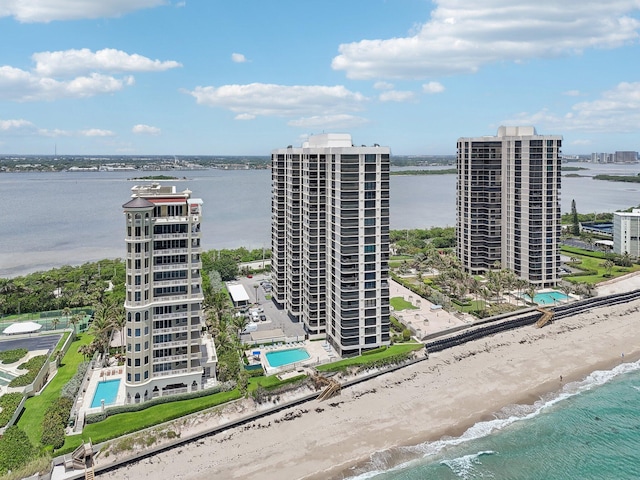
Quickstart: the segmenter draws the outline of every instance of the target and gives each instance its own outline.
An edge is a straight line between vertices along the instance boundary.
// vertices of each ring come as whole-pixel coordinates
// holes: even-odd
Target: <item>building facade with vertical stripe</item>
[[[302,322],[310,338],[326,337],[341,356],[356,355],[370,349],[389,344],[389,287],[388,283],[389,237],[389,147],[353,145],[349,134],[323,134],[309,137],[302,147],[289,147],[272,151],[272,298],[294,318]]]
[[[534,127],[510,127],[500,126],[496,136],[464,137],[457,141],[457,255],[466,271],[472,274],[480,274],[497,267],[509,269],[538,287],[556,286],[559,276],[560,258],[561,210],[560,206],[562,137],[557,135],[538,135]]]

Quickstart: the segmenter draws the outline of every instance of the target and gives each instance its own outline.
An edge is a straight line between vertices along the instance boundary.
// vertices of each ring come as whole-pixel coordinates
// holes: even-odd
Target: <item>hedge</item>
[[[0,413],[0,427],[4,427],[10,420],[23,397],[23,393],[10,393],[4,395],[0,397],[0,407],[2,410]]]
[[[110,416],[130,412],[137,412],[158,405],[178,401],[187,400],[204,397],[225,391],[232,391],[236,386],[231,382],[227,382],[220,385],[208,389],[180,394],[157,397],[145,402],[134,404],[121,405],[107,408],[102,412],[86,415],[85,420],[85,424],[90,424],[97,423],[104,420]]]
[[[16,362],[25,356],[28,352],[28,350],[23,348],[11,350],[0,352],[0,363],[9,364]]]
[[[25,432],[14,425],[8,428],[0,439],[0,475],[4,475],[10,470],[15,470],[27,464],[36,453]]]
[[[51,407],[43,420],[42,427],[43,432],[41,439],[42,446],[52,445],[55,450],[62,447],[65,441],[65,429],[73,403],[73,399],[63,397],[59,397]]]
[[[29,371],[21,376],[15,378],[9,383],[8,387],[16,387],[25,386],[31,384],[35,379],[37,375],[45,363],[47,358],[46,355],[40,355],[32,358],[26,362],[18,366],[18,369],[25,369]]]
[[[83,379],[86,372],[89,366],[89,362],[82,362],[78,367],[77,371],[71,379],[62,387],[60,395],[61,397],[65,397],[74,400],[82,384]]]

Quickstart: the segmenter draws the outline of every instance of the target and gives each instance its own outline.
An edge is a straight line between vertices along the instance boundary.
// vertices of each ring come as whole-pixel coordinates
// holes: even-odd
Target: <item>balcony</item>
[[[177,361],[187,361],[191,355],[187,354],[182,354],[184,355],[177,355],[158,357],[153,358],[152,364],[158,364]]]

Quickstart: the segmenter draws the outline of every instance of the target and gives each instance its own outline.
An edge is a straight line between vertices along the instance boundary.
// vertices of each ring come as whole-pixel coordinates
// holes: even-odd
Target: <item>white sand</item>
[[[583,378],[594,370],[609,369],[622,361],[620,353],[625,352],[624,361],[631,362],[640,359],[640,300],[624,305],[602,308],[568,319],[564,319],[540,329],[530,326],[496,335],[432,355],[429,360],[342,391],[341,395],[324,402],[314,401],[225,432],[149,458],[99,477],[118,479],[237,479],[314,479],[343,478],[346,469],[358,461],[365,461],[375,452],[401,445],[413,445],[450,435],[457,436],[470,426],[511,404],[531,404],[543,394],[561,389],[563,383]],[[219,422],[221,416],[209,415],[198,425],[194,421],[183,427],[183,436]],[[252,407],[250,400],[225,408],[222,418],[229,418],[248,413]],[[100,456],[98,464],[109,463],[115,456]],[[289,420],[283,420],[285,415],[294,416]]]

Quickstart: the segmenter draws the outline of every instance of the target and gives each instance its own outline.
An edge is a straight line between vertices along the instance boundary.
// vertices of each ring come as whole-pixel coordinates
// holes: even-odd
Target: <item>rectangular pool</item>
[[[291,349],[272,352],[267,352],[266,357],[268,364],[272,367],[278,367],[298,362],[310,358],[310,356],[306,349],[302,348],[294,348],[296,349]]]
[[[556,291],[550,291],[548,292],[536,293],[533,300],[539,305],[551,305],[558,304],[562,302],[566,302],[569,298],[566,294]],[[524,297],[528,300],[530,300],[530,296],[525,294]]]
[[[91,404],[91,408],[101,407],[102,403],[104,399],[104,405],[109,406],[115,404],[120,384],[120,379],[116,379],[99,382],[97,387]]]

